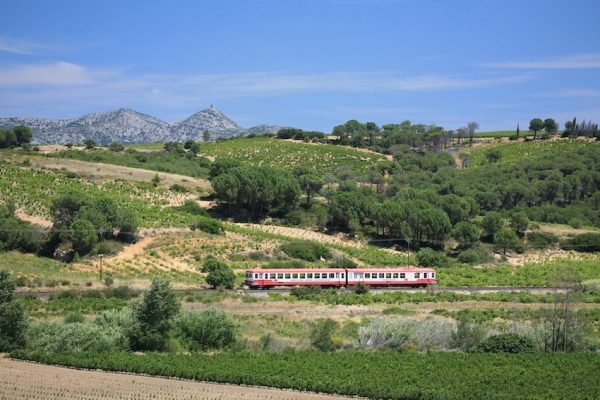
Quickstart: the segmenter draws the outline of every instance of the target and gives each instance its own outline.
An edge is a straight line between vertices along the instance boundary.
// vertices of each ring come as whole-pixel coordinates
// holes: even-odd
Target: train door
[[[354,277],[356,281],[356,283],[364,283],[364,273],[362,272],[354,272]]]

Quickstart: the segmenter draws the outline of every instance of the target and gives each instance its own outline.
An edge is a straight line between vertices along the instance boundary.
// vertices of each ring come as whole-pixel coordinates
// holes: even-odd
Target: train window
[[[427,272],[426,274],[425,272],[423,275],[423,278],[427,278],[428,276]]]
[[[299,274],[296,273],[292,274],[292,279],[298,279],[298,275]]]
[[[301,278],[299,279],[304,279],[306,278],[306,274],[304,273],[300,273],[299,277]]]
[[[283,275],[284,277],[283,273],[278,273],[277,275],[277,279],[283,279]]]
[[[433,278],[435,278],[435,273],[432,273],[431,276]]]
[[[387,278],[385,279],[391,279],[391,273],[386,273],[385,277]]]
[[[341,277],[342,279],[346,276],[345,275],[344,273],[341,273]]]
[[[380,279],[384,279],[385,274],[383,273],[379,273],[379,277]]]
[[[313,278],[313,274],[312,273],[308,273],[307,276],[308,279],[312,279]]]
[[[369,273],[365,273],[365,279],[370,279],[371,278],[371,274]]]
[[[271,273],[270,275],[270,279],[276,279],[276,274],[275,273]]]
[[[398,273],[393,273],[392,276],[393,279],[398,279]]]
[[[400,278],[404,279],[406,276],[406,274],[404,273],[400,273]]]
[[[421,278],[420,277],[420,273],[416,272],[414,275],[415,279]]]
[[[251,279],[252,277],[252,273],[247,273],[246,276],[246,278]]]
[[[285,275],[285,279],[290,279],[291,275],[292,274],[286,273]]]
[[[255,273],[254,276],[255,279],[258,279],[259,275],[258,273]]]
[[[335,278],[335,273],[329,273],[329,278],[333,278],[331,279]]]
[[[320,279],[320,273],[315,273],[314,276],[315,279]]]

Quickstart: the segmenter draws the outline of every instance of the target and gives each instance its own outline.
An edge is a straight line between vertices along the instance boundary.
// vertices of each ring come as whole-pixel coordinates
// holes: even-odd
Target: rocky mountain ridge
[[[86,139],[91,139],[100,144],[115,142],[130,144],[141,143],[196,140],[203,141],[203,132],[208,130],[212,139],[262,133],[275,133],[281,127],[270,125],[261,125],[245,129],[229,118],[217,108],[212,105],[208,108],[198,112],[179,122],[171,124],[146,114],[125,108],[103,112],[91,113],[75,119],[18,118],[0,118],[0,128],[9,128],[19,125],[31,127],[33,134],[32,144],[55,144],[80,143]]]

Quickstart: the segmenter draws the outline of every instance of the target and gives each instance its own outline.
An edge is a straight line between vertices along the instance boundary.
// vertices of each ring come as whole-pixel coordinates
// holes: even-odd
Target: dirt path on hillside
[[[286,400],[291,399],[306,400],[329,399],[333,400],[350,399],[349,397],[335,396],[286,390],[189,381],[185,380],[161,378],[130,374],[80,370],[0,358],[0,399],[86,399],[90,400],[113,399],[135,399],[139,400],[152,399],[158,400],[177,399],[229,400],[248,399],[261,399]]]
[[[2,155],[3,160],[23,166],[24,160],[29,160],[30,168],[37,168],[63,170],[75,173],[86,179],[99,179],[118,180],[140,182],[149,182],[153,179],[155,175],[159,176],[161,186],[170,187],[175,184],[181,185],[185,187],[189,190],[194,190],[203,193],[208,193],[212,191],[211,183],[206,180],[183,175],[160,172],[109,164],[88,162],[68,159],[50,158],[38,156],[12,155]]]

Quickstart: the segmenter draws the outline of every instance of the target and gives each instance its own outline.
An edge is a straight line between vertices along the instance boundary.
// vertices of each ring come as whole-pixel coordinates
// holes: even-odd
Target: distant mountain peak
[[[204,109],[177,123],[170,124],[152,116],[124,107],[102,112],[89,113],[79,118],[66,120],[57,120],[38,118],[0,118],[0,127],[13,127],[17,125],[27,125],[33,130],[33,143],[80,143],[85,139],[89,138],[100,144],[107,144],[114,141],[122,143],[145,143],[161,141],[171,141],[202,140],[202,133],[207,129],[213,138],[228,137],[253,133],[275,133],[280,127],[269,125],[261,125],[247,129],[243,128],[227,116],[212,103],[208,108]]]

